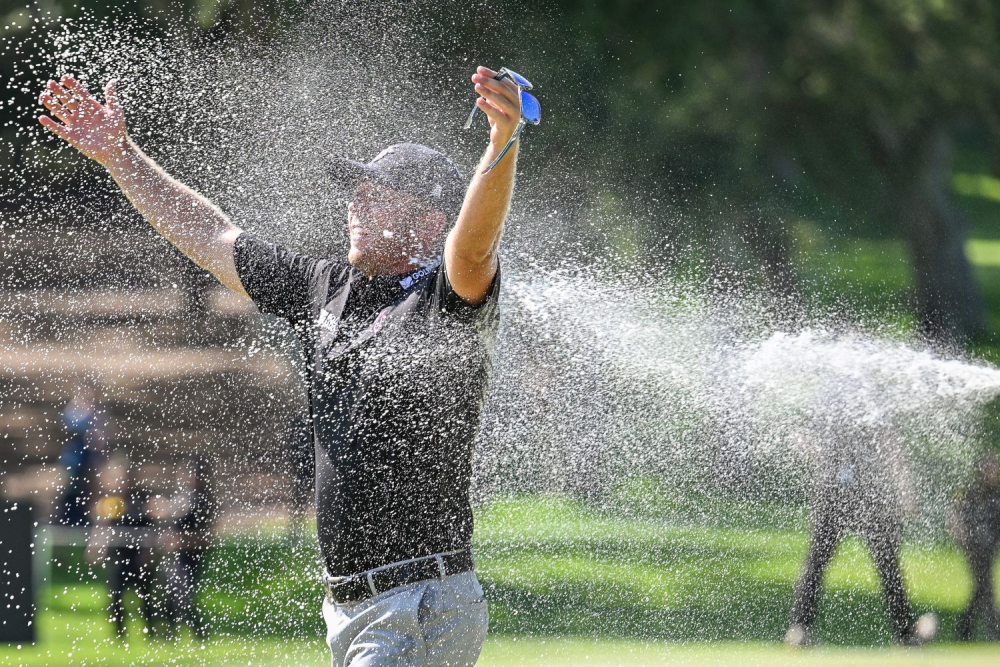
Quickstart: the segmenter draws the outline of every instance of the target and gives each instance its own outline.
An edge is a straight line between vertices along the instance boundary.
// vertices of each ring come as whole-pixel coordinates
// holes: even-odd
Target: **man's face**
[[[354,199],[348,206],[348,221],[350,240],[349,262],[370,275],[395,272],[415,258],[424,255],[442,230],[444,223],[444,213],[433,211],[423,202],[415,197],[369,181],[363,181],[358,187]]]

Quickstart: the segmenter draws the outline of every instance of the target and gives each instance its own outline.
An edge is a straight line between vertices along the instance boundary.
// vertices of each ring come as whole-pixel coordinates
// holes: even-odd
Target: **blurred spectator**
[[[157,566],[155,512],[154,497],[124,457],[118,457],[107,467],[108,491],[97,503],[98,530],[93,531],[91,542],[88,546],[88,557],[93,561],[103,552],[108,569],[108,581],[110,596],[109,615],[119,638],[126,637],[126,611],[124,600],[126,590],[133,589],[139,597],[147,634],[155,634],[156,606],[156,570]]]
[[[59,459],[59,466],[65,473],[64,493],[59,503],[56,522],[68,526],[89,526],[92,522],[92,504],[96,490],[96,474],[103,464],[106,444],[106,424],[104,410],[97,401],[95,388],[89,384],[78,387],[62,414],[63,420],[70,436]]]
[[[819,594],[823,575],[841,539],[849,532],[857,534],[865,543],[872,555],[881,580],[883,595],[893,626],[893,637],[899,644],[916,645],[932,639],[938,627],[934,614],[926,614],[915,620],[905,592],[899,561],[901,523],[900,516],[904,509],[914,511],[908,472],[903,460],[903,449],[888,428],[864,424],[849,427],[841,423],[834,426],[828,425],[819,432],[822,439],[811,513],[811,543],[804,568],[796,587],[790,627],[784,640],[791,646],[805,646],[813,643],[812,633],[818,610]]]
[[[987,637],[994,641],[1000,640],[1000,625],[995,602],[993,580],[993,566],[1000,541],[1000,457],[995,451],[982,456],[977,467],[976,478],[971,486],[959,496],[953,508],[949,523],[956,540],[968,558],[973,580],[974,590],[968,606],[959,617],[956,629],[958,639],[964,641],[972,639],[977,618],[981,616]]]
[[[197,607],[197,595],[203,569],[205,554],[211,542],[216,515],[216,507],[212,492],[209,466],[206,460],[200,457],[191,457],[182,473],[181,488],[175,499],[175,513],[177,517],[172,529],[165,537],[166,550],[175,552],[168,574],[168,604],[169,618],[173,628],[182,623],[186,623],[200,640],[208,637],[207,626]]]

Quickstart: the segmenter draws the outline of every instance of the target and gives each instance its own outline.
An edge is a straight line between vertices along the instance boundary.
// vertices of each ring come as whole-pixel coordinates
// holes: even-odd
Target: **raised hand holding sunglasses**
[[[515,72],[503,67],[497,73],[481,67],[473,77],[476,91],[481,96],[477,101],[464,126],[469,128],[478,110],[482,110],[488,117],[491,125],[491,141],[498,144],[506,132],[510,131],[505,145],[498,155],[481,173],[487,173],[495,167],[519,138],[527,124],[536,125],[540,123],[540,105],[537,99],[526,91],[534,87],[526,78]]]

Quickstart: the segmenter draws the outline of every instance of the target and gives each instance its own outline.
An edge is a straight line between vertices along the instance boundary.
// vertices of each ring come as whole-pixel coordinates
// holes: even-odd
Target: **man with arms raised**
[[[129,139],[113,81],[107,87],[103,106],[76,80],[68,76],[49,82],[40,99],[53,116],[41,116],[41,124],[105,167],[140,213],[162,235],[234,292],[252,299],[261,310],[289,321],[312,360],[308,387],[316,448],[318,532],[325,569],[323,610],[334,665],[374,667],[384,665],[474,665],[487,629],[487,610],[471,557],[472,515],[469,500],[473,442],[490,369],[491,352],[498,321],[499,271],[497,249],[514,185],[516,150],[487,172],[479,168],[467,188],[454,164],[439,152],[411,143],[389,147],[367,164],[340,159],[332,165],[335,177],[355,192],[347,211],[351,248],[347,259],[304,256],[237,228],[214,204],[166,174]],[[481,167],[499,155],[521,119],[517,87],[481,66],[473,76],[478,106],[490,118],[490,139]]]

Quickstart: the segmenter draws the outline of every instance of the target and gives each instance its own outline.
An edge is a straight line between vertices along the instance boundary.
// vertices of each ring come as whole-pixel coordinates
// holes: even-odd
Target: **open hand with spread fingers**
[[[128,138],[124,116],[116,95],[116,81],[109,82],[105,89],[105,105],[92,97],[87,89],[70,75],[63,75],[59,82],[50,80],[38,99],[53,116],[39,116],[41,124],[89,157],[106,167],[121,151]]]

